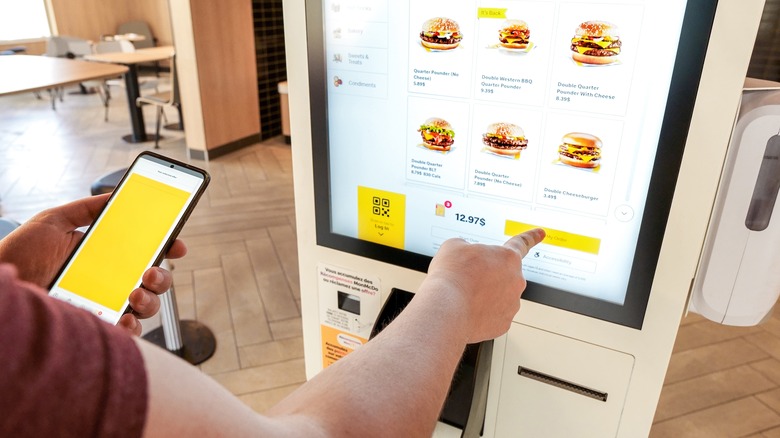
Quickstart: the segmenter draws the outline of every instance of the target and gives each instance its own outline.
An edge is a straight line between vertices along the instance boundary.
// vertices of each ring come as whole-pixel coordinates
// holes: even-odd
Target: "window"
[[[41,38],[51,36],[44,0],[0,0],[0,10],[6,11],[0,15],[0,41],[6,41]]]

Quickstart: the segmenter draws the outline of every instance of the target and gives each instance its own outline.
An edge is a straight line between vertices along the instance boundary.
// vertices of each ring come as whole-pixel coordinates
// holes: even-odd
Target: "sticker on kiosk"
[[[318,284],[323,362],[323,369],[358,348],[367,342],[381,308],[380,284],[378,278],[367,276],[335,266],[320,264],[318,268]]]

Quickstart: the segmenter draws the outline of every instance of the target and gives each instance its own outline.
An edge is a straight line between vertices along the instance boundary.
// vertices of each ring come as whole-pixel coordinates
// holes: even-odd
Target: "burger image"
[[[530,31],[525,21],[516,19],[508,19],[503,24],[502,28],[498,31],[500,43],[501,46],[510,49],[526,49],[529,45]]]
[[[602,21],[587,21],[580,24],[576,30],[575,35],[571,42],[572,57],[576,61],[587,64],[597,64],[602,65],[616,62],[620,53],[622,43],[618,35],[618,30],[616,26],[608,22]]]
[[[602,141],[597,137],[590,134],[578,132],[572,132],[563,136],[562,143],[559,147],[559,158],[562,163],[575,167],[586,168],[594,168],[599,166],[601,158],[601,153]]]
[[[420,35],[422,45],[427,48],[439,50],[450,50],[456,48],[460,43],[462,37],[458,23],[452,19],[440,17],[436,17],[428,20],[423,23]]]
[[[488,126],[483,136],[483,142],[486,146],[488,151],[500,155],[519,156],[520,152],[526,148],[528,143],[523,130],[519,126],[509,123],[493,123]]]
[[[417,131],[421,133],[423,144],[426,148],[439,151],[449,151],[454,143],[454,132],[450,123],[443,119],[434,117],[427,119],[419,128]]]

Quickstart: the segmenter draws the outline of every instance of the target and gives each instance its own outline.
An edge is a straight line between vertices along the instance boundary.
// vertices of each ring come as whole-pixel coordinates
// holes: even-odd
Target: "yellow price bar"
[[[506,8],[478,8],[478,18],[480,19],[484,18],[491,19],[506,19]]]
[[[566,232],[564,231],[508,220],[505,223],[505,228],[504,233],[508,236],[513,236],[535,228],[543,228],[547,235],[541,243],[575,250],[593,254],[598,254],[600,247],[600,239]]]

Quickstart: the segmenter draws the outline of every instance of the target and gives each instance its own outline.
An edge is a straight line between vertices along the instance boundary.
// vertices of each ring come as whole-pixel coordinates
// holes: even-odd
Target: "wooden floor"
[[[180,318],[200,320],[216,334],[218,346],[215,356],[199,366],[256,410],[261,412],[305,381],[303,362],[290,150],[280,139],[274,139],[205,163],[194,159],[194,164],[206,167],[213,177],[212,184],[181,235],[190,249],[187,257],[175,263],[174,273]],[[773,318],[761,327],[737,328],[718,325],[692,314],[683,320],[652,430],[651,437],[780,437],[780,319]],[[120,137],[129,132],[127,104],[120,89],[111,105],[110,122],[104,122],[102,108],[97,95],[68,95],[52,112],[49,102],[27,94],[0,98],[0,214],[22,221],[45,208],[88,195],[91,182],[103,173],[127,166],[136,154],[153,144],[126,144]],[[161,153],[186,160],[184,141],[180,132],[164,131]],[[151,133],[154,121],[150,110],[146,119]],[[154,327],[152,320],[145,329]]]

